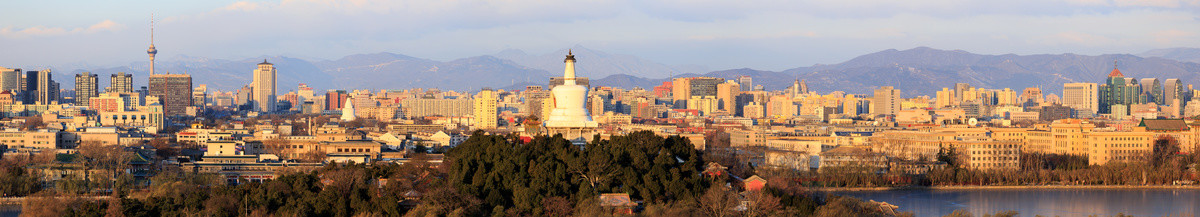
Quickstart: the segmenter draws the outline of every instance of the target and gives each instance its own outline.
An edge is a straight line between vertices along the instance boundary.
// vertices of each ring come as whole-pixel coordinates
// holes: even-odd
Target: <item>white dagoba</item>
[[[594,130],[598,125],[591,117],[585,108],[587,88],[576,83],[576,77],[574,65],[576,60],[570,50],[565,60],[564,83],[555,87],[551,90],[554,103],[554,107],[543,125],[547,130],[548,135],[563,134],[564,138],[570,139],[574,140],[580,138],[591,141]]]
[[[356,120],[355,111],[353,107],[352,101],[348,100],[344,106],[342,110],[342,114],[340,118],[340,120],[345,122],[352,121]]]

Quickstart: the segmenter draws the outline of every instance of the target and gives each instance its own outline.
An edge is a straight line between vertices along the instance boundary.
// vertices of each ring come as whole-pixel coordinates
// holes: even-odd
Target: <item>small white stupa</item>
[[[352,121],[356,120],[355,111],[353,107],[353,104],[348,100],[344,106],[340,120],[345,122]]]

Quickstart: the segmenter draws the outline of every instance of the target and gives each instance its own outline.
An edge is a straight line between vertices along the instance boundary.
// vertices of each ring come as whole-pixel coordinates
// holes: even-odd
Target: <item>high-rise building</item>
[[[1115,111],[1111,109],[1116,105],[1124,105],[1119,108],[1128,109],[1129,105],[1137,103],[1137,99],[1140,92],[1139,85],[1134,82],[1132,78],[1126,78],[1118,69],[1114,61],[1114,68],[1109,74],[1105,84],[1102,84],[1099,89],[1099,114],[1111,114]],[[1128,111],[1120,111],[1124,114],[1128,114]]]
[[[752,80],[753,79],[749,76],[739,76],[737,79],[741,91],[751,91],[753,87]]]
[[[695,97],[717,97],[717,85],[727,81],[723,78],[699,77],[697,78],[693,78],[690,82],[690,95],[688,99]]]
[[[1140,98],[1139,103],[1154,103],[1158,105],[1165,105],[1163,94],[1163,87],[1158,78],[1144,78],[1139,81],[1141,88],[1142,86],[1142,91],[1139,97]]]
[[[970,84],[966,83],[956,83],[954,89],[954,97],[955,101],[951,102],[952,105],[957,105],[962,104],[966,97],[965,94],[968,90],[973,89],[974,89]]]
[[[884,86],[874,90],[874,94],[871,106],[872,115],[896,115],[900,109],[900,104],[902,101],[900,98],[901,91],[891,86]]]
[[[1023,104],[1028,103],[1041,104],[1044,100],[1044,96],[1040,88],[1034,87],[1030,87],[1025,89],[1020,96],[1019,103]]]
[[[199,86],[193,89],[192,96],[192,104],[202,109],[208,104],[209,100],[207,88],[207,85],[201,83]]]
[[[5,90],[15,92],[21,90],[21,69],[12,69],[0,67],[0,91]]]
[[[689,99],[691,96],[691,80],[694,78],[673,78],[671,85],[672,99],[676,104],[683,103],[683,101]]]
[[[192,84],[192,76],[185,74],[152,74],[149,79],[149,95],[158,97],[163,108],[164,115],[168,117],[187,114],[187,109],[192,106],[192,93],[193,89]]]
[[[497,127],[497,98],[495,93],[496,92],[489,88],[484,88],[474,96],[474,119],[475,127],[481,129],[492,129]]]
[[[304,83],[300,83],[298,86],[298,89],[296,93],[297,95],[297,103],[302,103],[305,101],[309,101],[313,100],[314,96],[314,93],[313,88]]]
[[[326,104],[325,110],[340,110],[348,99],[349,95],[343,90],[328,90],[325,96],[325,106]]]
[[[264,59],[264,62],[257,64],[258,68],[253,72],[254,80],[252,85],[254,94],[253,98],[254,110],[262,112],[271,112],[275,110],[276,104],[276,71],[275,67]]]
[[[801,94],[807,94],[810,90],[807,84],[806,80],[800,80],[798,85],[799,89],[798,92]]]
[[[473,100],[469,98],[447,99],[419,98],[409,98],[401,100],[401,108],[405,116],[410,119],[433,116],[452,117],[467,117],[473,115]]]
[[[110,87],[105,91],[107,92],[124,93],[135,92],[135,89],[133,87],[133,81],[132,74],[127,74],[124,72],[119,72],[116,74],[112,74],[110,77]]]
[[[235,103],[234,107],[241,107],[250,104],[253,96],[252,93],[253,92],[251,87],[247,85],[242,87],[237,90],[234,96],[234,103]]]
[[[1063,89],[1063,105],[1075,109],[1079,116],[1088,116],[1096,114],[1099,110],[1099,98],[1098,85],[1095,83],[1065,83]]]
[[[729,112],[734,113],[738,110],[737,107],[736,97],[741,94],[741,89],[739,84],[733,81],[728,81],[724,83],[718,84],[717,89],[718,108]]]
[[[58,86],[57,82],[53,81],[51,70],[32,71],[27,71],[25,90],[26,93],[25,104],[31,104],[37,103],[42,104],[50,104],[58,100]]]
[[[99,96],[98,85],[98,77],[96,74],[92,74],[88,72],[83,72],[83,73],[75,75],[75,104],[79,106],[89,106],[89,100],[90,98]]]
[[[1191,97],[1190,91],[1187,86],[1183,85],[1182,81],[1179,79],[1166,79],[1163,85],[1164,89],[1163,92],[1164,103],[1169,105],[1173,103],[1173,101],[1178,100],[1181,104],[1185,104],[1186,102],[1190,101]]]

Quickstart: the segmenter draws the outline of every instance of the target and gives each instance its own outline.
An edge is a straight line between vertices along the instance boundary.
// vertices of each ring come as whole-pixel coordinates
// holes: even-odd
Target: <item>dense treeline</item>
[[[219,175],[166,170],[153,177],[150,186],[133,189],[119,189],[110,195],[82,195],[71,192],[43,191],[28,197],[23,205],[23,215],[32,216],[609,216],[613,210],[601,206],[596,196],[603,193],[628,193],[633,200],[642,202],[638,216],[886,216],[875,204],[844,197],[821,200],[788,174],[762,174],[770,183],[761,191],[743,191],[739,183],[729,177],[706,177],[701,173],[705,166],[704,153],[694,150],[688,140],[680,137],[659,137],[650,132],[640,132],[591,143],[581,148],[560,137],[539,137],[525,144],[515,137],[476,134],[461,145],[447,153],[442,167],[435,167],[426,160],[424,155],[418,155],[405,164],[331,164],[311,172],[294,172],[266,182],[230,185]],[[744,200],[752,203],[740,211],[733,210]]]
[[[677,137],[662,138],[646,131],[623,136],[616,136],[609,140],[602,140],[579,147],[560,137],[539,137],[526,144],[516,144],[512,138],[477,134],[445,155],[450,172],[448,181],[464,194],[479,196],[483,206],[495,209],[512,208],[514,213],[529,214],[543,214],[545,210],[536,209],[549,200],[564,198],[571,203],[577,203],[586,198],[592,198],[601,193],[629,193],[633,199],[651,202],[666,202],[690,197],[704,191],[708,184],[700,175],[703,164],[700,153],[693,149],[685,138]]]

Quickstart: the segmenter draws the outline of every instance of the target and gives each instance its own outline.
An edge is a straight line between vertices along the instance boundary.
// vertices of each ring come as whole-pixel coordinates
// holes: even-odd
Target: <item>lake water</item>
[[[18,217],[20,214],[20,206],[19,206],[0,205],[0,217]]]
[[[908,189],[904,190],[837,192],[829,193],[851,196],[866,200],[883,201],[900,207],[900,211],[910,211],[919,216],[940,216],[948,214],[958,209],[964,209],[978,216],[1009,210],[1019,211],[1020,216],[1042,215],[1047,216],[1111,216],[1120,213],[1139,216],[1200,216],[1200,190],[1188,189],[985,189],[951,190]]]

